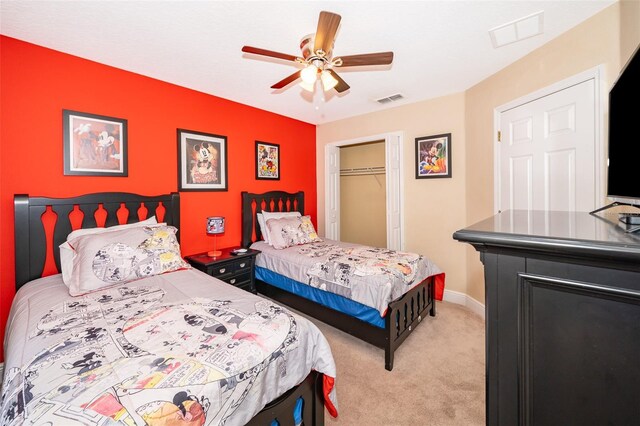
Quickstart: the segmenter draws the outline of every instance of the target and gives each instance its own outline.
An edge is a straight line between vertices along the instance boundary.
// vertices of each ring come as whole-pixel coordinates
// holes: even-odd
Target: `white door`
[[[401,187],[401,172],[402,144],[401,135],[395,134],[390,136],[386,141],[386,182],[387,186],[386,190],[387,196],[387,247],[391,249],[398,250],[402,250],[402,223],[401,206],[402,198],[400,193]]]
[[[594,78],[502,112],[499,117],[498,172],[498,211],[518,209],[530,210],[591,211],[596,207],[596,100]]]
[[[327,145],[325,151],[325,161],[326,165],[325,170],[325,192],[327,195],[325,198],[325,234],[326,238],[339,241],[340,231],[340,150],[338,146],[332,145]]]

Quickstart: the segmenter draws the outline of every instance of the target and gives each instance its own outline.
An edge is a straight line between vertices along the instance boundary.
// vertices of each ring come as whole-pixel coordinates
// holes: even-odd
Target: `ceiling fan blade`
[[[341,16],[327,11],[321,11],[320,13],[317,30],[315,35],[314,52],[321,50],[327,55],[332,50],[336,34],[341,20]]]
[[[338,66],[343,67],[361,66],[372,65],[387,65],[392,63],[394,54],[391,52],[380,52],[376,53],[364,54],[345,56],[333,59],[335,63],[339,58],[343,62]]]
[[[349,89],[350,87],[334,70],[330,69],[326,70],[338,81],[337,85],[334,87],[337,92],[341,93]]]
[[[249,46],[243,46],[242,49],[243,52],[249,53],[266,56],[287,60],[295,62],[298,58],[295,56],[278,52],[268,50]]]
[[[271,86],[272,89],[280,89],[286,86],[292,82],[300,78],[300,71],[298,71],[293,74],[287,77]]]

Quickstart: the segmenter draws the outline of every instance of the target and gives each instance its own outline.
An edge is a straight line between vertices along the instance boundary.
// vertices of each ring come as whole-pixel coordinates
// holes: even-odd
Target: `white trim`
[[[387,170],[391,169],[389,162],[392,160],[388,154],[390,142],[392,138],[398,138],[399,148],[399,173],[400,177],[399,188],[397,188],[398,197],[398,201],[400,208],[400,247],[388,247],[398,250],[404,250],[405,237],[404,214],[404,160],[403,156],[404,140],[404,136],[402,131],[394,131],[381,134],[360,137],[353,139],[332,142],[325,145],[325,198],[324,202],[325,206],[325,234],[329,224],[328,206],[327,200],[330,195],[330,189],[327,185],[327,178],[329,165],[327,155],[328,146],[339,147],[377,141],[384,141],[385,145],[385,166]],[[390,230],[389,223],[389,213],[390,209],[387,207],[387,243],[389,240],[388,235]],[[386,180],[387,195],[390,194],[387,177]],[[392,202],[391,198],[387,196],[387,206]],[[338,214],[338,225],[340,219]]]
[[[509,110],[589,80],[594,80],[594,101],[595,113],[594,122],[595,128],[594,132],[595,142],[595,188],[596,206],[604,200],[604,178],[606,167],[606,157],[604,143],[604,114],[607,110],[605,91],[605,65],[599,65],[590,69],[555,83],[499,106],[494,109],[494,128],[493,132],[494,142],[494,212],[498,213],[500,194],[500,180],[499,143],[497,137],[497,133],[500,128],[500,115]]]
[[[485,319],[485,305],[475,299],[471,297],[466,294],[459,292],[445,289],[443,296],[443,301],[458,304],[466,307],[474,313],[478,315],[483,319]]]

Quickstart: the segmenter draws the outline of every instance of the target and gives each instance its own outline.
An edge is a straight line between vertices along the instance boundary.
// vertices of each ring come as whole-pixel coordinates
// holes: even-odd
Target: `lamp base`
[[[221,255],[223,253],[219,250],[213,250],[215,251],[211,251],[207,252],[207,255],[210,257],[217,257]]]

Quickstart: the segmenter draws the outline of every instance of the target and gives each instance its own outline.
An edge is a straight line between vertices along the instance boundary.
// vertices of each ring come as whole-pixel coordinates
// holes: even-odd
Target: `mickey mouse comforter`
[[[256,266],[272,271],[301,283],[305,283],[315,288],[339,295],[378,310],[381,317],[385,315],[390,302],[397,299],[428,277],[434,277],[436,285],[436,299],[441,301],[444,288],[444,274],[433,261],[419,254],[374,247],[325,239],[325,240],[290,247],[283,249],[275,249],[263,241],[256,242],[250,247],[262,251],[257,257]]]
[[[19,291],[13,303],[5,341],[5,368],[1,405],[1,424],[23,424],[106,425],[110,424],[187,425],[241,425],[246,423],[268,403],[300,383],[312,369],[329,376],[325,386],[333,382],[335,366],[327,340],[312,323],[267,300],[238,289],[195,270],[185,270],[152,277],[78,297],[70,297],[59,275],[32,281]],[[335,414],[335,390],[325,389],[327,408]]]

